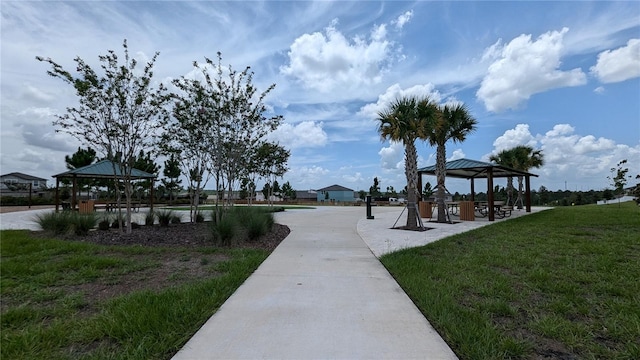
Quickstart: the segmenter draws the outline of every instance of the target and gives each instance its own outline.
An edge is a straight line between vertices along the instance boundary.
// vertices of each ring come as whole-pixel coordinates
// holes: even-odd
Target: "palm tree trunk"
[[[507,186],[507,200],[506,205],[509,206],[513,204],[512,202],[513,198],[513,188],[514,190],[513,183],[513,176],[512,178],[511,176],[507,178],[508,183]]]
[[[444,144],[438,144],[436,151],[436,170],[437,184],[436,199],[438,211],[438,216],[437,223],[443,223],[447,222],[445,196],[446,161],[446,148]]]
[[[517,209],[523,209],[523,178],[522,176],[518,176],[518,189],[517,198],[514,205],[517,204]]]
[[[417,164],[417,152],[414,141],[408,141],[405,145],[405,154],[406,158],[405,167],[405,173],[407,181],[407,203],[408,211],[406,227],[409,229],[415,229],[418,227],[417,222],[416,202]]]

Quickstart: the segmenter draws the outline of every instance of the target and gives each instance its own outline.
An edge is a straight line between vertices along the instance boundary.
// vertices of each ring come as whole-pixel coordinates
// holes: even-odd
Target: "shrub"
[[[181,216],[176,214],[173,214],[171,217],[171,223],[174,224],[180,224],[182,221]]]
[[[267,224],[265,218],[261,216],[252,217],[246,224],[245,223],[247,236],[250,241],[253,241],[257,239],[261,236],[267,233]]]
[[[200,223],[204,222],[204,214],[202,212],[198,212],[196,215],[195,219],[196,223]]]
[[[85,214],[81,214],[73,213],[72,217],[72,228],[73,232],[77,235],[86,235],[91,229],[95,228],[97,222],[97,218],[94,213]]]
[[[131,224],[131,228],[134,229],[138,229],[140,228],[140,224],[139,224],[136,222],[132,222]]]
[[[145,225],[148,226],[153,226],[155,222],[155,213],[152,211],[151,211],[145,215]]]
[[[230,246],[237,232],[237,225],[235,219],[227,213],[225,213],[219,222],[211,222],[211,232],[215,244],[223,246]]]
[[[63,234],[68,232],[70,227],[70,221],[71,212],[48,212],[46,213],[37,215],[36,221],[42,230],[50,232],[54,234]]]
[[[171,221],[173,217],[173,211],[169,210],[163,210],[157,212],[156,215],[158,219],[160,226],[167,227]]]
[[[98,229],[102,230],[104,231],[109,230],[110,226],[111,225],[110,220],[108,217],[104,217],[98,224]]]
[[[222,220],[217,224],[215,220],[215,213],[211,214],[213,220],[211,224],[212,236],[215,243],[219,245],[229,245],[234,238],[238,241],[254,241],[271,230],[275,221],[270,209],[259,207],[247,207],[241,206],[226,210],[222,214]]]
[[[78,235],[86,235],[88,231],[96,226],[97,220],[95,214],[81,214],[74,212],[50,212],[38,215],[35,220],[43,230],[46,231],[51,232],[56,235],[61,235],[70,233],[74,233]]]

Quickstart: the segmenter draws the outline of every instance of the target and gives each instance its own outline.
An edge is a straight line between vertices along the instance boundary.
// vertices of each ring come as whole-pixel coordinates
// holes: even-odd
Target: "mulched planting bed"
[[[68,240],[87,242],[104,245],[131,245],[177,247],[201,247],[214,246],[211,236],[210,222],[201,223],[187,223],[171,224],[167,227],[162,227],[158,225],[150,226],[141,226],[132,230],[131,234],[122,233],[119,229],[99,230],[94,230],[83,236],[71,235],[59,237]],[[271,251],[276,248],[283,239],[291,232],[286,225],[274,224],[270,232],[255,240],[232,245],[231,247],[250,248],[257,248]],[[34,232],[39,235],[48,236],[42,232]]]

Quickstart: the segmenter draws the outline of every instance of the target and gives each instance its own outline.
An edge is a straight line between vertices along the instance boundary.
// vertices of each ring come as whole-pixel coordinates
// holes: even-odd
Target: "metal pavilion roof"
[[[452,177],[469,179],[474,178],[487,178],[490,170],[494,178],[500,177],[519,176],[533,176],[537,177],[538,175],[496,164],[467,159],[464,158],[446,162],[446,177]],[[418,169],[418,173],[421,174],[435,175],[435,170],[436,166],[434,165]]]
[[[61,173],[53,176],[55,178],[65,178],[69,177],[86,178],[112,178],[115,176],[120,178],[123,177],[120,167],[120,165],[109,160],[102,160],[97,163]],[[134,168],[131,171],[131,179],[151,179],[156,178],[156,175]]]

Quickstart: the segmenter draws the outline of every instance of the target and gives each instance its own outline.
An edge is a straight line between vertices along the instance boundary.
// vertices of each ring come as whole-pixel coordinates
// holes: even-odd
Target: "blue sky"
[[[72,89],[46,75],[47,66],[34,60],[36,55],[49,57],[71,69],[76,55],[97,67],[97,56],[111,49],[121,52],[122,39],[127,39],[130,51],[142,61],[160,51],[155,73],[157,81],[167,82],[192,71],[191,62],[223,52],[223,63],[241,69],[250,65],[255,73],[253,82],[262,89],[275,82],[276,88],[265,100],[274,113],[284,115],[285,123],[271,137],[291,150],[290,169],[281,182],[288,181],[297,189],[315,189],[337,184],[356,189],[368,189],[377,176],[383,187],[404,188],[403,146],[381,141],[376,131],[376,113],[401,95],[429,95],[441,102],[464,101],[478,122],[478,129],[461,144],[447,143],[447,157],[483,160],[503,149],[524,144],[543,150],[546,166],[532,171],[540,176],[532,181],[533,188],[583,190],[607,188],[611,168],[626,158],[632,175],[640,173],[640,2],[426,2],[263,1],[137,2],[35,2],[1,1],[1,173],[18,171],[46,178],[65,170],[64,156],[73,153],[79,144],[67,135],[55,132],[51,121],[76,101]],[[419,167],[435,163],[435,149],[418,142]],[[468,183],[448,179],[449,191],[468,192]],[[476,184],[477,191],[483,191],[482,184]]]

